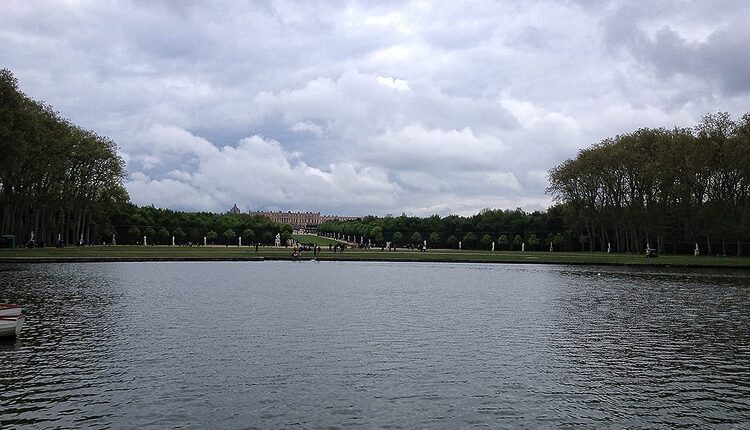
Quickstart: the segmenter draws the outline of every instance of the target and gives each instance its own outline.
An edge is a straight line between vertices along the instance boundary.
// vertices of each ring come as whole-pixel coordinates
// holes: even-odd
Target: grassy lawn
[[[333,239],[322,237],[315,235],[311,235],[301,234],[299,235],[292,235],[293,238],[301,243],[305,244],[309,244],[311,243],[323,247],[323,246],[327,247],[329,244],[334,245],[340,242]]]
[[[750,258],[744,257],[675,256],[665,255],[655,259],[648,259],[641,255],[570,252],[559,252],[479,251],[436,249],[425,252],[411,251],[400,249],[396,252],[382,251],[380,249],[364,250],[347,249],[343,254],[330,252],[326,241],[320,255],[315,257],[319,260],[345,260],[469,262],[579,264],[602,264],[692,267],[721,267],[750,268]],[[292,250],[288,248],[261,247],[256,254],[254,247],[220,246],[194,247],[146,246],[126,246],[103,246],[30,249],[0,249],[0,261],[14,261],[20,258],[26,261],[41,260],[51,260],[62,261],[69,259],[100,261],[124,259],[214,259],[218,260],[227,259],[289,259]],[[312,252],[305,252],[301,258],[313,258]]]

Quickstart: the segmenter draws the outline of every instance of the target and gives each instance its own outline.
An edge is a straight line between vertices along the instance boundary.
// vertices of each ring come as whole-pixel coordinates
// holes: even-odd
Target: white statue
[[[553,242],[550,242],[550,246],[549,251],[552,252],[554,251],[553,246]]]
[[[275,239],[275,245],[276,247],[280,247],[281,246],[281,242],[280,235],[281,234],[277,233]]]
[[[175,246],[175,236],[172,236],[172,246]]]
[[[697,242],[695,243],[694,256],[698,256],[700,255],[700,251],[698,243]]]
[[[525,252],[525,243],[522,243],[521,248],[521,252]]]
[[[611,244],[612,243],[608,242],[607,253],[611,253]]]
[[[146,246],[147,246],[147,238],[144,234],[143,239],[143,245]]]
[[[116,241],[115,234],[112,234],[112,245],[116,245]]]
[[[492,245],[492,250],[494,253],[495,249],[495,243],[493,240]]]
[[[238,242],[238,246],[241,247],[242,245],[242,238],[240,235]]]
[[[203,246],[206,246],[207,244],[207,238],[208,237],[204,236],[203,241]]]
[[[460,241],[459,240],[458,245],[459,250],[463,249],[462,248],[462,242]]]

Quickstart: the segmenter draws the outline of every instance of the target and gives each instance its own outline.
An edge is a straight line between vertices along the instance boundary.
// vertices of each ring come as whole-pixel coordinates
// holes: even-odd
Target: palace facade
[[[301,228],[317,226],[324,222],[336,220],[341,221],[361,219],[361,217],[330,215],[321,215],[320,212],[293,212],[289,211],[285,212],[281,211],[249,211],[249,215],[257,215],[267,217],[272,221],[278,223],[291,225],[295,228]]]

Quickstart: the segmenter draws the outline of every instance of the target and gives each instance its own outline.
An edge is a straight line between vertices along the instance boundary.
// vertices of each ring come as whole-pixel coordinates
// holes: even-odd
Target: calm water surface
[[[0,265],[0,300],[24,303],[28,323],[19,340],[0,342],[0,428],[245,428],[404,428],[615,428],[750,428],[750,273],[543,266],[405,263],[209,262],[205,263],[151,263]]]

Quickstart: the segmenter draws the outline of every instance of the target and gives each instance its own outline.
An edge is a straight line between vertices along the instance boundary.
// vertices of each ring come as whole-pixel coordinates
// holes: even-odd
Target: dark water
[[[750,428],[750,273],[661,271],[551,266],[365,263],[210,263],[137,263],[0,266],[0,300],[25,303],[28,321],[20,340],[0,343],[0,428],[407,428],[615,428]]]

